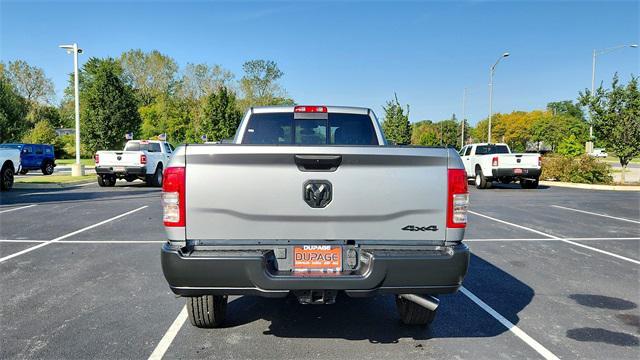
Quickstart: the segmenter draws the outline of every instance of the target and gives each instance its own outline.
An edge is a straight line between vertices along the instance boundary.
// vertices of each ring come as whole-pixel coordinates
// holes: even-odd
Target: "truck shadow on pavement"
[[[349,340],[368,340],[372,343],[387,344],[397,343],[402,338],[410,338],[416,340],[426,340],[434,338],[494,337],[508,330],[463,294],[459,292],[455,294],[440,296],[441,305],[434,323],[428,328],[417,326],[409,326],[402,324],[397,314],[394,296],[385,294],[369,298],[351,298],[341,294],[334,305],[300,305],[292,295],[284,299],[272,299],[248,296],[238,298],[230,302],[227,311],[227,327],[234,327],[251,323],[259,319],[270,321],[269,329],[262,331],[264,335],[288,338],[337,338]],[[507,273],[476,256],[472,256],[469,273],[465,281],[465,287],[516,325],[519,320],[518,313],[530,303],[534,295],[533,289]]]

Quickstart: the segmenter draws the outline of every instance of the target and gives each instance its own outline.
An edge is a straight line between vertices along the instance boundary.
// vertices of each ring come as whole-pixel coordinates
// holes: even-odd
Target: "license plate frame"
[[[514,174],[519,175],[523,174],[523,169],[521,168],[514,168]]]
[[[114,172],[125,172],[125,167],[123,166],[114,166],[113,169]]]
[[[342,272],[343,256],[342,246],[330,245],[295,245],[293,248],[293,260],[292,269],[296,272]]]

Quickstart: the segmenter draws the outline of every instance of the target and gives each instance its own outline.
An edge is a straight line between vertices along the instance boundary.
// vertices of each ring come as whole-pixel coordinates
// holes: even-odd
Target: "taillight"
[[[165,226],[174,227],[184,227],[186,222],[185,219],[186,214],[185,199],[185,167],[169,167],[164,170],[163,183],[162,189],[163,221]]]
[[[538,166],[541,167],[542,163],[541,157],[538,157]]]
[[[325,106],[295,106],[294,108],[294,112],[299,113],[326,113],[327,111],[327,107]]]
[[[95,154],[94,157],[94,159],[96,166],[99,162],[99,154]]]
[[[493,167],[497,167],[499,163],[499,159],[497,156],[492,158],[492,165]]]
[[[146,155],[142,154],[140,156],[140,164],[145,164],[147,163],[147,159]]]
[[[447,228],[462,228],[466,227],[467,219],[467,213],[469,198],[467,183],[467,176],[464,169],[448,169],[448,190],[447,213]]]

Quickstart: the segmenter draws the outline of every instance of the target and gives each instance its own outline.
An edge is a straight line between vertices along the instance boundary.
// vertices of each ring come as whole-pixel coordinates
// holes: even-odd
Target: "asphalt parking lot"
[[[487,190],[471,190],[471,211],[466,239],[474,255],[461,293],[441,297],[441,306],[436,320],[429,330],[401,325],[392,296],[357,299],[340,297],[335,305],[301,306],[293,299],[266,299],[254,297],[231,297],[227,327],[208,330],[194,328],[185,320],[184,301],[171,293],[162,275],[159,258],[163,238],[159,190],[120,182],[116,188],[98,188],[96,184],[60,190],[15,190],[0,196],[0,358],[77,358],[214,358],[412,358],[416,357],[481,359],[562,358],[639,359],[640,353],[640,193],[583,190],[548,187],[525,191],[516,186],[500,186]]]

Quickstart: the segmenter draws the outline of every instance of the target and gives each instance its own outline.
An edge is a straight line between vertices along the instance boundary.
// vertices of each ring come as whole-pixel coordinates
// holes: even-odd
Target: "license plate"
[[[514,174],[521,174],[523,173],[523,169],[519,168],[515,168],[514,170]]]
[[[294,261],[293,265],[294,271],[299,271],[338,272],[342,270],[342,249],[340,246],[320,245],[306,245],[302,246],[294,246]]]
[[[125,167],[120,166],[118,167],[113,167],[113,171],[116,172],[123,172],[125,171]]]

